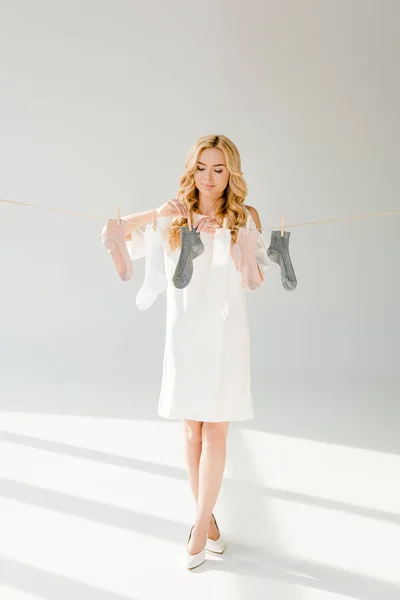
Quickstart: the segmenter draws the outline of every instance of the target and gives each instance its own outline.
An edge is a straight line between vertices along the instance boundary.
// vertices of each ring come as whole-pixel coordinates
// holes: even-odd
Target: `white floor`
[[[385,581],[363,573],[361,567],[346,571],[332,555],[329,565],[326,548],[315,547],[315,532],[310,533],[314,553],[320,553],[321,560],[299,559],[294,550],[291,558],[282,552],[278,544],[262,543],[264,530],[275,536],[268,514],[249,514],[242,486],[235,487],[235,477],[244,482],[247,473],[236,473],[229,459],[215,513],[227,545],[225,553],[221,557],[208,554],[204,564],[192,571],[186,571],[183,559],[185,546],[194,511],[194,505],[183,464],[181,422],[172,421],[13,413],[1,413],[0,442],[0,600],[31,600],[39,598],[57,600],[94,600],[208,598],[292,600],[344,600],[355,598],[364,600],[398,598],[399,587],[392,577]],[[329,508],[314,510],[316,529]],[[282,529],[281,547],[290,547],[290,532]],[[390,573],[394,573],[399,554],[397,548]],[[260,531],[246,532],[246,523]],[[338,535],[346,547],[345,530]],[[288,496],[282,503],[299,503]],[[249,478],[249,493],[255,490]],[[242,522],[242,530],[231,525]],[[225,502],[229,495],[237,502]]]

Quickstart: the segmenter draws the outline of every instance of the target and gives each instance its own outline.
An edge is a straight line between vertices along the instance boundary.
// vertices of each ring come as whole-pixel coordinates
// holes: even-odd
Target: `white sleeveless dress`
[[[233,259],[230,255],[226,266],[225,292],[227,313],[221,312],[221,307],[208,293],[210,277],[213,266],[214,236],[201,231],[200,237],[204,245],[204,252],[193,260],[193,275],[186,289],[179,289],[174,286],[172,279],[180,254],[180,247],[170,253],[167,239],[163,241],[165,271],[167,282],[166,336],[163,363],[163,372],[158,407],[158,415],[168,419],[185,419],[211,422],[248,420],[254,418],[251,383],[251,349],[247,302],[248,290],[242,287],[240,276]],[[132,232],[132,240],[126,242],[129,254],[132,260],[145,255],[144,226]],[[256,252],[256,259],[264,276],[271,262],[267,255],[267,247],[263,235],[258,232]],[[173,221],[173,216],[157,219],[157,226],[165,231]],[[193,214],[193,226],[203,216]],[[251,228],[257,229],[250,213],[246,208],[251,218]]]

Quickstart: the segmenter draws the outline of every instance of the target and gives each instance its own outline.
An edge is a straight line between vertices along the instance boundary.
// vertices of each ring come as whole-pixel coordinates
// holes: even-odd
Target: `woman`
[[[252,232],[258,230],[255,252],[261,283],[269,262],[256,208],[244,206],[247,188],[241,169],[241,160],[236,146],[225,136],[208,135],[198,139],[189,152],[177,197],[150,211],[127,215],[121,218],[126,221],[125,238],[131,260],[144,255],[144,235],[146,226],[150,228],[156,215],[157,225],[164,233],[164,255],[167,280],[167,322],[162,385],[159,401],[158,414],[164,418],[183,419],[185,442],[185,455],[190,486],[197,505],[197,515],[186,546],[186,566],[190,569],[203,563],[206,549],[220,553],[224,551],[224,544],[212,512],[219,493],[226,461],[226,438],[230,421],[252,419],[253,413],[250,379],[250,342],[246,290],[242,285],[235,251],[239,228],[244,227],[249,219]],[[193,273],[189,284],[182,289],[175,287],[172,280],[180,257],[182,228],[190,231],[193,226],[199,234],[204,247],[200,255],[193,258]],[[230,245],[228,263],[225,270],[218,271],[213,245],[225,222],[230,231]],[[221,304],[209,293],[210,275],[213,268],[217,274],[216,282],[222,282],[219,273],[224,273],[227,316],[221,315]]]

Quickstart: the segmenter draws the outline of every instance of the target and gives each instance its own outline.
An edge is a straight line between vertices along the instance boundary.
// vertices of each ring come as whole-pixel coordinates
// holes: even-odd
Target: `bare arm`
[[[254,207],[248,206],[247,206],[252,216],[257,228],[260,233],[262,233],[262,228],[259,216],[257,211]]]
[[[147,211],[128,214],[129,215],[120,216],[122,220],[126,221],[126,236],[129,240],[131,232],[135,229],[153,221],[154,217],[157,216],[158,218],[157,209],[152,209]]]
[[[249,206],[246,208],[248,208],[252,216],[257,228],[260,233],[262,233],[262,228],[259,216],[257,210],[253,207]],[[256,266],[258,266],[258,270],[262,279],[262,281],[264,281],[264,277],[259,265]]]
[[[131,239],[131,234],[133,230],[137,228],[152,222],[154,218],[165,217],[179,215],[190,219],[190,212],[188,207],[182,202],[176,199],[169,200],[157,208],[142,212],[132,213],[121,217],[126,223],[126,228],[125,239]]]

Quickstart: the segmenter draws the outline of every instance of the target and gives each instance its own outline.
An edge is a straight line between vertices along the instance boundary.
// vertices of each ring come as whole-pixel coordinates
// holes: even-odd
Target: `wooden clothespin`
[[[282,217],[281,222],[281,237],[285,236],[284,235],[284,217]]]
[[[250,234],[249,233],[251,220],[250,222],[250,215],[247,216],[246,227],[246,235]]]
[[[189,205],[189,215],[187,220],[188,222],[189,231],[192,231],[192,215],[191,210]]]
[[[157,222],[156,213],[157,212],[153,211],[153,231],[156,231],[157,226]]]
[[[117,206],[117,224],[120,225],[120,208],[121,207]]]

